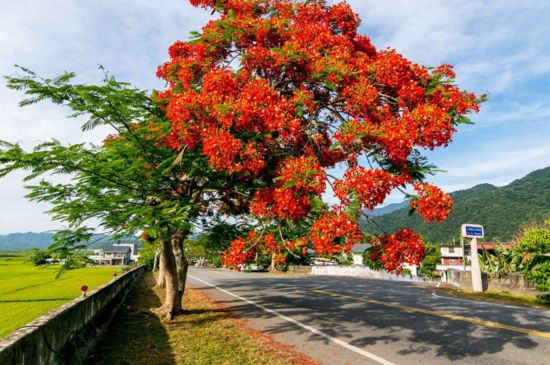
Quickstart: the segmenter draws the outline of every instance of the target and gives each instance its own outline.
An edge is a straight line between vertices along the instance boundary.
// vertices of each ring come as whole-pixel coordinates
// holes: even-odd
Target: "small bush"
[[[153,270],[155,256],[156,254],[156,245],[153,244],[148,242],[145,242],[143,247],[139,250],[139,255],[138,262],[141,264],[145,265],[145,269],[149,271]]]
[[[524,229],[519,238],[517,243],[512,249],[512,263],[518,271],[522,272],[526,277],[530,281],[540,290],[546,292],[550,291],[550,228],[546,226],[544,227],[529,227]]]
[[[425,243],[424,248],[425,246],[425,256],[421,263],[418,271],[421,276],[428,278],[434,278],[438,276],[435,274],[436,266],[440,263],[441,257],[441,253],[439,245],[437,245],[430,243]]]
[[[34,266],[38,266],[43,265],[47,263],[47,259],[51,258],[51,255],[46,251],[45,251],[38,249],[33,249],[30,254],[29,257],[30,261],[32,262]]]
[[[336,257],[337,261],[339,266],[353,266],[354,262],[352,254],[349,252],[347,253],[343,253],[340,255]]]

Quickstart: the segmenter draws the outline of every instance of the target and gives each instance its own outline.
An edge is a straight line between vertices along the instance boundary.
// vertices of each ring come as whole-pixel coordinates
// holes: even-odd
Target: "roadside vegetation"
[[[24,257],[13,254],[7,254],[0,258],[0,339],[44,314],[77,297],[81,294],[80,287],[87,285],[90,291],[109,281],[118,269],[110,267],[94,267],[82,268],[68,271],[56,280],[56,275],[60,268],[58,265],[35,266]]]
[[[513,273],[519,273],[525,276],[536,288],[542,292],[550,292],[550,220],[547,220],[545,225],[531,226],[525,227],[517,234],[516,242],[512,248],[508,250],[504,248],[502,244],[497,244],[493,254],[484,249],[480,257],[480,264],[482,271],[497,276]]]
[[[268,336],[246,328],[241,321],[233,317],[231,313],[215,305],[198,290],[187,288],[184,301],[185,315],[176,317],[171,321],[163,321],[160,316],[150,310],[161,306],[164,289],[154,288],[155,280],[151,272],[147,272],[144,277],[130,293],[125,307],[112,324],[108,337],[97,345],[95,352],[88,359],[87,364],[212,364],[272,364],[276,365],[293,364],[315,364],[315,362],[304,355],[294,352],[291,348],[275,343]]]
[[[425,250],[425,256],[421,263],[419,270],[419,274],[424,277],[429,278],[437,278],[438,276],[436,273],[436,265],[440,264],[441,258],[441,253],[440,246],[429,242],[425,242],[424,246]]]

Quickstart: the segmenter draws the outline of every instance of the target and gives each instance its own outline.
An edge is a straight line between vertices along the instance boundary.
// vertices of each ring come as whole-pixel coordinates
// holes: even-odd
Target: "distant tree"
[[[425,252],[425,256],[423,260],[422,260],[420,264],[419,271],[420,275],[429,278],[433,278],[437,276],[435,273],[436,271],[436,266],[441,263],[441,257],[440,246],[429,242],[425,242],[424,245]]]
[[[32,249],[30,252],[29,256],[29,260],[34,264],[32,265],[38,266],[43,265],[47,263],[47,259],[51,258],[50,254],[47,251],[38,249]]]
[[[158,245],[145,241],[143,247],[139,249],[139,254],[138,263],[145,265],[147,270],[153,270],[155,263],[155,259],[157,255]]]
[[[202,257],[218,264],[221,263],[221,258],[222,254],[229,246],[231,242],[239,236],[239,230],[233,225],[224,222],[220,222],[212,225],[208,230],[200,233],[194,240],[189,240],[188,245],[191,257]]]

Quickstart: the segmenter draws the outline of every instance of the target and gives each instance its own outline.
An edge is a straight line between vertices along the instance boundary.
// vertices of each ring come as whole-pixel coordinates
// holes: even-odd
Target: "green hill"
[[[447,220],[440,224],[426,224],[416,213],[410,217],[408,208],[403,208],[374,218],[379,227],[371,223],[362,222],[362,227],[370,232],[379,233],[383,230],[389,232],[401,227],[409,227],[431,240],[435,242],[447,242],[458,236],[461,224],[466,223],[482,224],[485,228],[487,240],[497,240],[510,241],[523,225],[543,222],[550,217],[550,167],[530,173],[521,179],[515,181],[505,187],[498,187],[488,184],[482,184],[466,190],[457,191],[451,194],[455,203],[455,208]]]

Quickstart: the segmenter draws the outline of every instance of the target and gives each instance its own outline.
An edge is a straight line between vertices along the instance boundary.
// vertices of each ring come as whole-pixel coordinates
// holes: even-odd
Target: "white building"
[[[436,266],[436,270],[443,271],[450,269],[464,270],[465,266],[464,261],[468,262],[470,258],[470,252],[469,247],[465,247],[464,254],[461,246],[457,245],[449,244],[440,245],[441,259],[441,264]],[[469,266],[467,266],[465,270],[469,270]]]
[[[131,251],[131,253],[130,257],[131,261],[137,261],[137,260],[139,257],[137,244],[135,243],[115,243],[117,244],[113,244],[113,246],[118,247],[129,247]]]
[[[122,266],[127,265],[130,263],[132,256],[132,249],[125,245],[109,245],[100,250],[94,250],[94,254],[87,257],[94,261],[97,265],[118,266]]]

